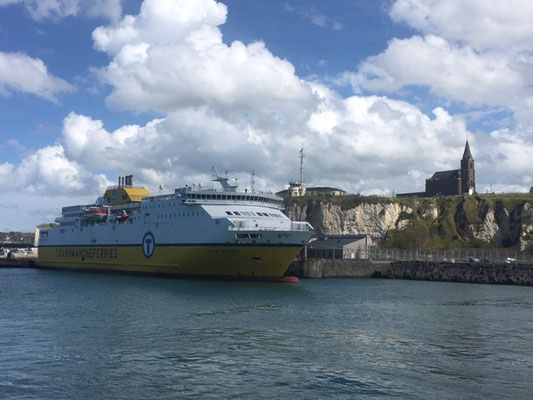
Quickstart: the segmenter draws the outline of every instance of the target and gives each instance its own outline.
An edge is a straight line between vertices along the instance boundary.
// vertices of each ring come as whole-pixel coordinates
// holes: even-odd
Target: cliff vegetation
[[[291,219],[310,221],[319,234],[368,234],[374,242],[386,247],[401,248],[445,249],[483,247],[510,247],[522,250],[533,248],[533,194],[520,194],[459,196],[420,198],[404,198],[365,196],[336,196],[314,197],[308,196],[286,199],[286,212]]]

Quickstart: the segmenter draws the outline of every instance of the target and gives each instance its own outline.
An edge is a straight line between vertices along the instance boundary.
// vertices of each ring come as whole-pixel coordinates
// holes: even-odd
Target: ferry
[[[38,233],[38,266],[46,268],[123,272],[158,275],[239,279],[282,280],[286,271],[301,249],[315,232],[308,222],[292,222],[283,212],[283,200],[276,195],[251,191],[241,191],[225,177],[214,175],[214,180],[222,187],[217,189],[204,189],[201,185],[181,187],[169,194],[151,195],[145,187],[133,186],[133,175],[119,177],[118,185],[109,188],[94,204],[69,206],[62,208],[62,215],[56,219],[57,226],[40,229]]]

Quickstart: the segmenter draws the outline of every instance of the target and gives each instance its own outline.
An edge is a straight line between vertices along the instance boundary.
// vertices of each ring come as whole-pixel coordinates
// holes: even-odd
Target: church
[[[426,179],[425,192],[405,193],[397,194],[398,197],[420,197],[443,196],[470,194],[476,193],[475,184],[475,174],[474,161],[467,139],[462,159],[460,162],[460,169],[456,169],[452,170],[435,172],[431,178]]]

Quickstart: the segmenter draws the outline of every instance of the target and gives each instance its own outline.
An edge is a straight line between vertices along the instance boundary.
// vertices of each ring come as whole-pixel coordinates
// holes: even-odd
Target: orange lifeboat
[[[92,206],[85,209],[84,215],[86,219],[98,221],[102,220],[106,218],[108,214],[107,209],[106,209],[99,207]]]

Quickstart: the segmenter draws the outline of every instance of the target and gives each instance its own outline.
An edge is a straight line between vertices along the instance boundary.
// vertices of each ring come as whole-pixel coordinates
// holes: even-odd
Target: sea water
[[[1,269],[0,274],[0,399],[145,399],[149,398],[256,399],[313,399],[328,398],[351,399],[530,399],[533,395],[533,288],[528,287],[369,279],[302,280],[300,284],[289,284],[177,279],[30,269]]]

